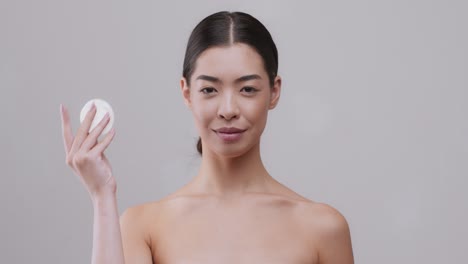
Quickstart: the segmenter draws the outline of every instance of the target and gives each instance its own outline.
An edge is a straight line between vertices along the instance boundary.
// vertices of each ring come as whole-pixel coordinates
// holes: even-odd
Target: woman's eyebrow
[[[235,80],[235,83],[243,82],[256,79],[262,79],[260,75],[256,74],[250,74],[252,75],[247,75],[240,77]],[[195,79],[198,80],[204,80],[216,83],[222,83],[222,82],[219,78],[211,76],[205,75],[200,75]]]

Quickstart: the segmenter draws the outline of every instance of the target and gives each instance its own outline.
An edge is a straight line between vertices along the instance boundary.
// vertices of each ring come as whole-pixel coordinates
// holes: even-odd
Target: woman
[[[111,167],[103,152],[111,142],[114,134],[109,133],[101,143],[96,140],[109,120],[105,119],[92,131],[87,133],[95,113],[94,108],[89,112],[73,139],[67,110],[62,107],[62,123],[67,163],[83,181],[92,198],[94,209],[93,263],[168,263],[172,264],[183,263],[296,263],[347,264],[354,263],[349,228],[346,220],[334,207],[306,199],[275,180],[265,169],[260,156],[260,138],[266,124],[268,111],[277,105],[281,89],[281,77],[277,75],[278,63],[277,49],[267,29],[254,17],[242,12],[218,12],[203,19],[194,29],[188,42],[180,84],[184,102],[192,112],[200,137],[197,148],[203,158],[197,175],[185,186],[161,200],[129,208],[119,218],[116,200],[116,183],[111,171]]]

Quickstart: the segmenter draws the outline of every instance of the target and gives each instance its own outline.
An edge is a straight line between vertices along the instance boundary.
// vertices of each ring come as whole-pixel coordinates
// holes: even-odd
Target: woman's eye
[[[215,89],[211,87],[207,87],[200,90],[200,91],[205,94],[210,94],[216,91],[215,90]]]
[[[257,91],[258,90],[252,87],[244,87],[241,89],[247,93],[253,93]]]

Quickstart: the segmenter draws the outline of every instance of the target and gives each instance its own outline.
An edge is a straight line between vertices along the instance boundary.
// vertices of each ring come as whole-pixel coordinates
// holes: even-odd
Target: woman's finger
[[[64,105],[60,104],[60,108],[62,125],[62,130],[64,146],[66,154],[67,155],[68,155],[71,149],[73,141],[73,135],[69,117],[68,112]]]
[[[115,128],[114,128],[110,130],[110,131],[101,142],[99,142],[92,150],[91,148],[90,154],[94,155],[98,155],[104,152],[107,148],[111,142],[114,137],[115,133]]]
[[[94,117],[96,113],[96,108],[94,102],[86,115],[82,123],[78,129],[70,151],[70,155],[73,155],[80,149],[82,144],[87,137],[89,133],[88,132],[91,125]]]
[[[106,114],[98,124],[90,133],[89,135],[83,143],[81,149],[87,152],[89,150],[97,143],[97,140],[99,136],[102,132],[108,123],[110,119],[109,117],[109,113],[106,113]]]

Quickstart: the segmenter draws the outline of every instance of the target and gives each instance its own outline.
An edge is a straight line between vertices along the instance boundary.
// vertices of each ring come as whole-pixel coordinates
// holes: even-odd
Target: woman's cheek
[[[264,102],[260,101],[252,101],[245,113],[250,116],[251,121],[256,123],[257,122],[264,118],[265,118],[266,112],[266,108],[263,106],[265,105]]]
[[[261,134],[263,131],[266,124],[267,117],[268,113],[268,109],[265,106],[264,102],[256,102],[258,103],[252,105],[251,109],[248,111],[249,115],[249,123],[250,123],[256,127],[256,129],[257,133]]]
[[[204,104],[203,103],[199,104],[193,109],[195,118],[196,119],[198,124],[197,126],[200,128],[210,128],[210,125],[215,118],[214,115],[215,117],[216,110],[208,103]],[[199,107],[202,106],[204,107]]]

